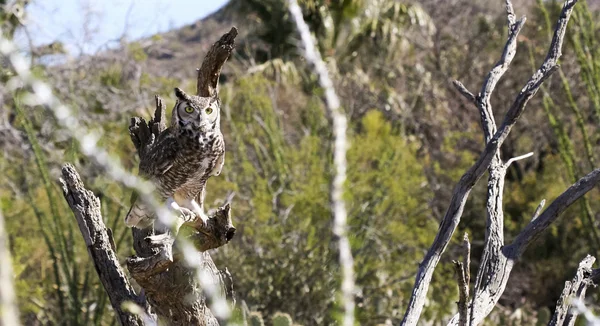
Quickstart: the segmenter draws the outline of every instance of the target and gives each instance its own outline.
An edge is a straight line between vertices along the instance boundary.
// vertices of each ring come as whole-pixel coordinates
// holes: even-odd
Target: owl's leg
[[[166,205],[168,209],[174,211],[184,217],[185,221],[185,222],[189,222],[194,219],[193,218],[194,212],[190,209],[185,207],[181,207],[175,200],[173,197],[168,197],[166,201]]]
[[[181,208],[174,199],[173,197],[168,197],[166,201],[167,208],[174,210],[178,210]]]
[[[207,225],[208,220],[208,216],[207,215],[204,211],[203,205],[198,204],[193,198],[190,202],[191,206],[193,207],[193,211],[196,215],[197,217],[201,219],[203,224],[206,225]]]
[[[208,221],[208,216],[205,212],[204,205],[206,194],[206,184],[201,190],[200,194],[196,197],[199,202],[198,206],[200,207],[200,211],[199,209],[201,219],[202,219],[204,225],[207,225]]]

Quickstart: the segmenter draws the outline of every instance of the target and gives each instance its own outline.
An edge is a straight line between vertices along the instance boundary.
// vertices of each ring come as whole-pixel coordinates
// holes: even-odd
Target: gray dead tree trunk
[[[508,245],[504,243],[502,195],[504,187],[504,177],[509,166],[517,160],[529,157],[532,153],[509,159],[506,163],[500,156],[500,147],[523,112],[527,103],[536,93],[548,77],[559,68],[557,63],[559,59],[568,21],[577,0],[567,0],[563,5],[546,58],[519,93],[507,112],[501,125],[497,127],[491,105],[491,95],[496,85],[507,69],[515,55],[517,46],[517,37],[525,22],[525,17],[517,20],[510,0],[506,0],[506,6],[508,26],[508,38],[500,59],[488,74],[478,95],[472,93],[461,83],[455,80],[454,85],[463,96],[478,108],[486,145],[478,160],[461,178],[454,191],[448,210],[441,223],[437,236],[419,267],[410,301],[401,325],[417,325],[423,308],[432,274],[460,222],[465,203],[472,188],[485,172],[489,171],[486,228],[484,249],[471,296],[469,292],[469,265],[470,257],[464,257],[465,263],[456,262],[460,296],[458,304],[459,312],[450,320],[449,325],[479,325],[492,311],[505,289],[511,272],[515,264],[529,245],[534,240],[556,220],[561,213],[600,182],[600,169],[594,170],[570,187],[542,212],[544,201],[540,204],[528,226]],[[590,257],[583,260],[573,282],[567,283],[551,325],[573,325],[575,317],[569,311],[572,297],[584,297],[586,288],[597,278],[597,272],[590,269],[594,259]]]
[[[136,255],[127,259],[127,267],[131,277],[142,287],[141,295],[136,294],[117,258],[111,230],[104,225],[100,210],[100,200],[90,191],[85,188],[79,176],[72,165],[66,164],[63,168],[61,181],[65,198],[73,211],[99,276],[118,318],[122,325],[143,325],[156,322],[155,315],[162,321],[170,325],[219,325],[219,321],[209,309],[212,298],[232,298],[233,293],[231,277],[227,270],[219,271],[207,251],[225,245],[233,237],[235,230],[232,224],[229,203],[210,214],[208,223],[191,232],[183,239],[176,238],[179,230],[151,227],[143,230],[133,229],[133,245]],[[198,71],[198,94],[204,96],[215,94],[221,69],[233,50],[237,29],[233,28],[211,47]],[[154,118],[147,122],[141,117],[132,118],[129,130],[131,138],[142,162],[145,158],[144,153],[152,147],[159,134],[166,129],[165,106],[161,98],[156,95],[156,108]],[[123,305],[129,302],[134,303],[143,309],[135,312]],[[192,244],[195,249],[190,256],[189,252]]]

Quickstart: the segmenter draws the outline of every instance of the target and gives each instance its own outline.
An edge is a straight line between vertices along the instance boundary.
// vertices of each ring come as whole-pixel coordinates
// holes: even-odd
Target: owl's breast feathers
[[[159,158],[155,164],[164,168],[168,166],[161,174],[151,176],[161,197],[166,198],[173,196],[175,193],[182,194],[189,199],[195,198],[204,188],[207,180],[216,166],[219,159],[224,153],[225,149],[222,134],[217,130],[213,132],[205,133],[201,133],[186,129],[179,131],[177,136],[173,137],[176,142],[170,141],[167,144],[173,148],[175,155],[166,155],[162,158]]]

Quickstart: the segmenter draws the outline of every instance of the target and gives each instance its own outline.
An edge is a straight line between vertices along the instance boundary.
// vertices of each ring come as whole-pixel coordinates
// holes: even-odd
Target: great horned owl
[[[180,88],[174,88],[177,99],[172,114],[170,126],[158,136],[156,142],[141,162],[139,168],[141,176],[152,181],[161,199],[166,201],[168,207],[179,212],[188,214],[192,212],[205,223],[208,218],[204,211],[203,206],[207,179],[211,176],[220,174],[224,163],[225,150],[223,137],[220,128],[220,105],[218,97],[204,97],[187,95]],[[145,228],[153,224],[156,214],[145,206],[140,199],[135,199],[125,219],[126,225],[130,227]]]

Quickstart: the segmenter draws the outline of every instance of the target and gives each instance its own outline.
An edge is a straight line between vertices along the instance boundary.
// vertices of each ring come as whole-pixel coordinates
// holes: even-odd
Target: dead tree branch
[[[588,287],[593,286],[597,283],[598,269],[594,270],[591,268],[596,259],[589,255],[581,261],[574,277],[572,281],[565,282],[565,286],[561,295],[557,302],[557,306],[552,319],[548,325],[551,326],[573,326],[575,323],[577,315],[572,312],[572,300],[577,299],[583,301]]]
[[[179,227],[188,219],[179,215],[174,228],[157,225],[143,230],[132,229],[136,256],[128,258],[127,265],[132,276],[144,289],[147,300],[157,314],[167,320],[173,325],[218,325],[219,323],[208,307],[208,301],[212,296],[225,297],[229,293],[233,293],[230,280],[224,277],[228,274],[218,270],[207,251],[224,245],[232,239],[236,230],[231,221],[230,206],[227,204],[210,215],[207,223],[199,226],[185,239],[177,238]],[[217,89],[220,71],[233,49],[237,29],[233,28],[215,43],[208,52],[198,72],[198,95],[203,96],[218,96]],[[154,142],[167,127],[165,116],[165,107],[161,98],[156,95],[156,106],[154,118],[147,122],[141,117],[132,118],[129,130],[132,141],[137,149],[141,162],[147,161],[146,153],[154,146]],[[195,250],[190,244],[195,244]]]
[[[238,32],[236,28],[232,27],[230,31],[222,36],[211,48],[207,54],[197,75],[197,95],[205,97],[216,96],[218,83],[222,67],[234,49],[234,42]]]
[[[490,176],[488,183],[487,214],[487,224],[484,251],[481,259],[471,304],[469,321],[473,325],[478,325],[491,312],[504,291],[514,264],[534,238],[542,232],[570,205],[593,187],[599,180],[595,178],[596,170],[583,178],[555,200],[549,209],[544,212],[545,218],[539,221],[538,216],[546,201],[542,201],[534,213],[531,224],[518,236],[514,243],[504,248],[502,194],[504,186],[504,177],[509,166],[515,161],[529,157],[532,153],[513,158],[503,163],[498,152],[489,168]],[[494,70],[503,74],[515,53],[511,56],[503,55],[499,63],[492,69],[476,102],[481,115],[482,127],[487,139],[495,126],[493,114],[490,102],[490,95],[493,88],[490,84],[494,85],[497,81],[490,83],[490,79],[500,78],[501,74],[494,74]],[[553,44],[559,44],[561,40],[559,33],[564,33],[569,16],[575,1],[567,1],[564,6],[556,28],[551,48],[545,61],[534,77],[544,70],[551,71],[556,64],[547,64],[548,59],[553,60],[560,54],[560,47],[556,48]],[[507,1],[507,10],[509,26],[509,39],[505,48],[505,54],[511,41],[511,30],[515,30],[514,15],[511,4]],[[460,325],[460,314],[456,314],[448,325]],[[515,103],[524,103],[521,98],[522,91]],[[531,229],[535,229],[536,234],[531,234]],[[532,85],[531,81],[526,85]]]
[[[122,325],[144,325],[141,317],[124,310],[122,305],[127,302],[132,302],[143,306],[128,280],[124,271],[120,265],[115,250],[111,230],[104,225],[100,209],[100,200],[90,191],[85,188],[75,168],[70,164],[65,164],[62,169],[62,176],[61,181],[63,190],[63,194],[74,214],[87,247],[90,256],[95,266],[100,279],[108,295],[116,315]]]
[[[512,243],[503,249],[504,255],[513,259],[519,258],[530,244],[548,227],[572,204],[597,185],[600,181],[600,168],[597,168],[580,179],[554,200],[543,213],[539,215],[536,219],[531,221],[519,234]]]
[[[506,5],[508,17],[508,39],[500,60],[490,72],[483,84],[480,93],[476,98],[480,112],[486,143],[485,148],[475,163],[461,178],[454,190],[452,198],[435,239],[419,267],[410,301],[407,308],[402,325],[416,325],[421,314],[433,272],[453,235],[459,223],[468,195],[475,184],[489,168],[491,179],[488,183],[488,192],[492,186],[495,193],[501,193],[503,186],[506,169],[499,156],[500,147],[523,112],[527,103],[539,89],[541,85],[558,67],[557,62],[561,54],[562,45],[568,22],[576,0],[567,0],[564,5],[559,18],[547,56],[538,70],[534,73],[518,95],[506,114],[500,128],[496,131],[491,105],[489,98],[501,76],[505,73],[516,51],[516,42],[518,34],[525,22],[524,17],[516,22],[513,8],[511,2],[507,0]],[[490,246],[499,246],[493,250],[500,249],[503,242],[503,218],[501,210],[496,210],[492,207],[488,207],[487,229],[489,238],[494,240],[486,243],[486,249]],[[481,290],[487,288],[489,282],[482,279],[478,272],[474,293],[473,300],[478,300],[478,292],[487,293]],[[471,101],[471,97],[465,87],[455,84],[464,95]],[[499,200],[492,204],[497,207],[501,207],[501,196]],[[486,300],[484,312],[488,308],[490,300]],[[471,324],[475,313],[471,312]],[[496,299],[491,306],[489,310],[495,305]],[[490,260],[497,258],[490,256]],[[486,270],[483,265],[480,269]],[[483,313],[477,316],[488,315]]]
[[[469,291],[470,275],[470,251],[471,247],[469,242],[468,235],[465,233],[463,241],[463,249],[464,253],[463,262],[457,261],[453,261],[457,275],[457,279],[459,291],[458,312],[459,310],[459,326],[467,326],[468,310]]]
[[[106,228],[102,222],[99,199],[85,188],[74,168],[68,164],[63,168],[62,182],[65,197],[74,212],[91,256],[102,282],[123,325],[143,325],[141,318],[124,311],[122,305],[126,301],[132,301],[146,309],[145,313],[150,316],[148,304],[161,320],[171,325],[220,325],[208,307],[210,300],[222,298],[233,294],[232,284],[229,272],[218,271],[207,251],[224,245],[233,237],[235,230],[232,224],[229,205],[220,208],[210,215],[207,223],[193,230],[185,239],[177,238],[178,229],[188,217],[176,215],[175,228],[165,227],[132,230],[136,255],[127,259],[127,266],[131,275],[144,290],[144,295],[140,298],[135,294],[118,262],[110,229]],[[237,30],[233,28],[210,49],[198,73],[198,89],[209,92],[211,96],[218,96],[216,90],[220,71],[232,50]],[[157,138],[167,127],[165,114],[166,108],[161,98],[156,95],[156,109],[153,119],[147,122],[141,117],[132,118],[129,131],[142,163],[147,157],[146,153],[154,146]],[[135,176],[128,176],[122,180],[127,186],[136,185],[135,190],[145,196],[144,200],[150,201],[158,216],[169,215],[160,211],[160,206],[138,185],[142,183]],[[104,156],[100,163],[107,163]]]
[[[503,247],[499,244],[501,239],[503,244],[505,239],[486,238],[486,244],[480,265],[469,312],[471,325],[478,325],[491,312],[505,290],[510,274],[515,264],[524,252],[528,245],[533,241],[555,221],[559,215],[578,199],[584,195],[600,182],[600,169],[596,169],[582,178],[564,192],[537,218],[531,221],[529,225],[523,230],[511,244]],[[459,316],[457,313],[447,325],[459,325]],[[499,199],[497,195],[492,199]],[[493,233],[488,229],[488,234]]]

